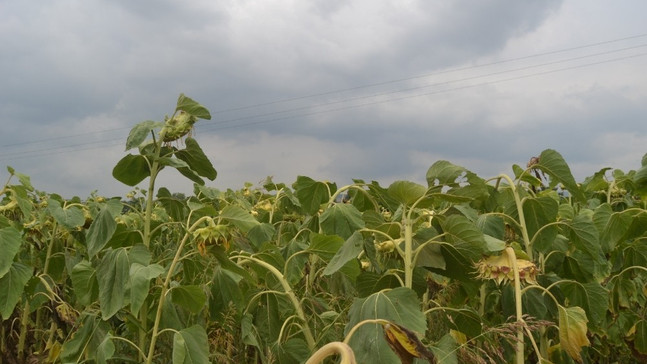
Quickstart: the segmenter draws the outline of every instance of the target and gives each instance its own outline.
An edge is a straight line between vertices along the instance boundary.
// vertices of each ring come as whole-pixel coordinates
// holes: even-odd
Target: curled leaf
[[[582,346],[589,346],[590,343],[586,335],[587,333],[587,324],[588,320],[585,312],[582,308],[577,306],[569,307],[564,307],[560,305],[558,306],[559,314],[559,335],[561,348],[569,354],[569,356],[579,363],[582,363],[581,350]]]
[[[424,346],[415,333],[401,326],[391,322],[383,324],[383,328],[386,341],[391,348],[398,356],[403,364],[412,364],[414,358],[426,359],[431,363],[436,363],[435,359],[431,351]]]

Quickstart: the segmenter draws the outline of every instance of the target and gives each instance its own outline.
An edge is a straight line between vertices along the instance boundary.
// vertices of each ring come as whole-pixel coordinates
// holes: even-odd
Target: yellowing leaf
[[[561,348],[569,354],[572,358],[578,362],[582,362],[581,353],[581,347],[591,345],[586,335],[587,333],[587,324],[588,320],[585,311],[581,308],[576,306],[572,307],[564,307],[559,304],[559,333]]]
[[[391,322],[383,325],[384,332],[387,343],[398,356],[401,359],[402,363],[412,363],[414,358],[423,358],[433,362],[434,358],[433,354],[423,345],[415,333],[401,326]]]

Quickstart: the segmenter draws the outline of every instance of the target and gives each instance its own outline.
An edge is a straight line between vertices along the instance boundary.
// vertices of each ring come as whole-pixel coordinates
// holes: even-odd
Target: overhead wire
[[[474,84],[393,98],[344,106],[336,108],[312,111],[305,113],[298,112],[339,104],[403,93],[439,86],[443,86],[542,67],[622,52],[647,46],[647,43],[554,61],[467,77],[445,81],[432,83],[401,89],[390,90],[375,94],[354,96],[321,103],[256,114],[242,117],[220,120],[216,124],[212,123],[203,125],[199,128],[206,131],[249,126],[289,119],[309,116],[390,102],[394,102],[416,97],[426,96],[481,86],[581,68],[643,56],[647,53],[643,53],[594,62],[524,75]],[[215,115],[233,111],[239,111],[324,96],[419,79],[454,72],[464,71],[565,52],[645,37],[647,33],[633,36],[541,53],[477,65],[447,70],[399,79],[291,98],[216,111]],[[100,146],[97,141],[21,151],[0,154],[0,160],[29,158],[41,155],[40,153],[56,154],[89,149],[108,147],[121,144],[122,138],[100,140]],[[82,133],[2,145],[0,149],[39,143],[58,141],[70,138],[126,130],[130,127],[123,127]],[[223,125],[252,119],[265,118],[282,114],[285,116],[246,123],[239,123],[235,125]],[[116,144],[104,145],[111,142]]]
[[[324,96],[352,91],[402,82],[450,73],[475,69],[513,62],[572,51],[582,49],[634,39],[647,37],[647,33],[640,34],[604,41],[586,44],[579,46],[564,48],[557,50],[538,53],[481,64],[462,67],[451,68],[446,70],[438,71],[402,78],[363,85],[347,88],[336,89],[319,93],[315,93],[307,95],[281,99],[267,102],[225,109],[217,110],[211,114],[216,114],[234,111],[238,111],[300,100],[316,97]]]
[[[346,106],[333,109],[329,109],[311,112],[303,114],[299,114],[247,123],[232,125],[215,125],[212,127],[205,126],[201,129],[216,130],[243,127],[268,123],[300,117],[312,116],[325,113],[341,111],[362,107],[380,104],[384,103],[395,102],[418,97],[434,95],[489,85],[507,82],[543,75],[593,66],[596,65],[624,60],[638,57],[647,56],[647,52],[643,53],[616,58],[608,60],[593,62],[586,64],[545,71],[503,79],[462,86],[430,92],[405,96],[386,100],[382,100]]]
[[[647,37],[647,33],[643,33],[604,41],[596,42],[578,46],[570,47],[518,57],[510,58],[502,60],[469,66],[452,68],[445,70],[428,73],[402,78],[335,90],[283,99],[214,111],[212,115],[220,114],[228,112],[239,111],[307,99],[317,97],[325,96],[392,84],[457,72],[472,70],[491,66],[562,53],[635,39]],[[0,145],[0,149],[23,145],[41,143],[66,139],[72,139],[89,135],[94,135],[116,131],[121,131],[130,129],[130,127],[122,127],[109,129],[72,134],[35,140],[17,142],[9,144]],[[273,112],[256,115],[224,120],[218,122],[225,123],[272,115],[289,111],[303,110],[312,107],[312,105],[299,108],[294,108],[284,111]],[[363,99],[376,96],[375,95],[359,96],[330,102],[331,104],[345,102],[351,99]],[[616,51],[645,46],[643,45],[621,49]],[[395,90],[390,93],[402,92],[403,91]],[[437,84],[431,84],[427,87],[431,87]],[[460,82],[458,80],[448,82]],[[474,76],[477,78],[485,76]]]
[[[275,111],[262,113],[229,119],[222,120],[218,120],[218,123],[222,124],[252,119],[270,116],[292,112],[306,110],[316,107],[326,106],[383,96],[439,86],[468,81],[504,74],[553,65],[604,55],[611,54],[623,51],[640,48],[647,47],[647,42],[636,46],[628,47],[616,50],[608,51],[582,56],[574,57],[562,60],[521,67],[479,75],[439,82],[401,89],[392,90],[374,94],[357,96],[331,101],[298,107]]]

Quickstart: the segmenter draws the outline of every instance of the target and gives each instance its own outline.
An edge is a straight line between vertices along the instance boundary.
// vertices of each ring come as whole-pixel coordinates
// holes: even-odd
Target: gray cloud
[[[576,60],[551,67],[544,64],[587,54],[584,50],[500,63],[505,60],[639,34],[643,23],[634,5],[571,0],[534,2],[340,1],[242,1],[238,2],[108,1],[21,2],[13,0],[0,4],[0,76],[4,80],[0,93],[0,162],[32,176],[38,189],[82,196],[95,189],[107,194],[122,194],[130,189],[111,179],[111,168],[124,154],[123,147],[129,128],[143,119],[159,120],[172,111],[177,95],[182,91],[211,109],[213,121],[200,121],[195,134],[219,171],[217,187],[240,187],[244,181],[256,182],[269,174],[288,184],[299,174],[348,183],[352,177],[370,180],[421,179],[436,158],[447,159],[490,177],[551,147],[561,152],[582,177],[614,162],[618,168],[636,168],[644,151],[645,82],[643,57],[579,69]],[[190,190],[191,183],[167,171],[161,181],[173,189]],[[645,38],[619,42],[617,47],[639,45]],[[613,44],[591,48],[591,52],[613,50]],[[541,74],[562,67],[573,70]],[[524,72],[512,70],[532,66]]]

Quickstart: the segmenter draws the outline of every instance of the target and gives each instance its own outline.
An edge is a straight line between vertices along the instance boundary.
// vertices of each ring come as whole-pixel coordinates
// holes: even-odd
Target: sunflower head
[[[169,119],[166,119],[163,127],[161,133],[163,141],[168,143],[179,139],[188,134],[193,128],[193,124],[198,120],[195,116],[188,113],[180,110],[178,114]]]
[[[519,271],[520,280],[527,283],[536,284],[537,266],[529,260],[517,258],[516,256],[511,256],[506,248],[501,255],[488,257],[480,260],[476,265],[479,275],[478,277],[482,279],[490,279],[494,280],[499,284],[505,282],[514,280],[514,271],[510,260],[515,258]]]

